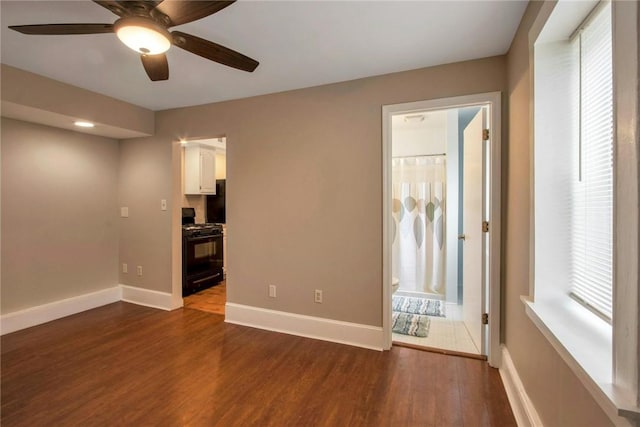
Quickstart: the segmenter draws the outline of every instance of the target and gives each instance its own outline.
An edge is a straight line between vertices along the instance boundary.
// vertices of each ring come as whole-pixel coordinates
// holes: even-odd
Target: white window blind
[[[599,11],[582,30],[580,36],[580,120],[579,169],[572,190],[572,213],[571,246],[572,250],[571,281],[571,295],[607,320],[612,319],[612,295],[613,241],[612,237],[613,179],[613,111],[612,88],[612,42],[611,7],[609,3]]]

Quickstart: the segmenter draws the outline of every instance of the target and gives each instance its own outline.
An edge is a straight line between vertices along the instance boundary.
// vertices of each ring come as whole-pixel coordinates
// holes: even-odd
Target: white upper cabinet
[[[189,195],[212,194],[216,194],[216,149],[214,148],[201,145],[189,145],[184,147],[184,194]]]

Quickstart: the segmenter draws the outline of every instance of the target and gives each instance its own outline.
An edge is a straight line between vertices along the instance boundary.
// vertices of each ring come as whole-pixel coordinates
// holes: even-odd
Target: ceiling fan
[[[142,0],[92,0],[97,4],[108,9],[119,17],[113,24],[80,23],[74,24],[9,25],[9,28],[24,34],[37,35],[70,35],[110,33],[114,32],[123,43],[140,54],[143,66],[151,81],[167,80],[169,76],[168,62],[165,53],[172,44],[178,47],[207,59],[244,71],[253,72],[259,64],[256,60],[213,42],[179,31],[169,32],[168,28],[194,21],[211,15],[231,5],[236,0],[226,1]]]

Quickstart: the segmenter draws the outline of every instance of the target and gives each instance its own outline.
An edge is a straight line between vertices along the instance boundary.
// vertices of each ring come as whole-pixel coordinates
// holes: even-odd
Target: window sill
[[[588,311],[570,298],[560,301],[547,301],[533,302],[527,295],[520,298],[525,305],[527,315],[543,334],[613,422],[617,425],[622,421],[619,417],[640,420],[640,408],[634,402],[631,395],[613,384],[612,371],[612,334],[610,325]]]

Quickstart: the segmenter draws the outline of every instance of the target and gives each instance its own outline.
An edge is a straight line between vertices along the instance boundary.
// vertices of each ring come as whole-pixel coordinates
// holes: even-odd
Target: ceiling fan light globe
[[[114,29],[119,39],[127,46],[138,53],[150,55],[157,55],[165,52],[171,47],[171,36],[167,30],[148,19],[140,18],[122,18],[114,23]]]

